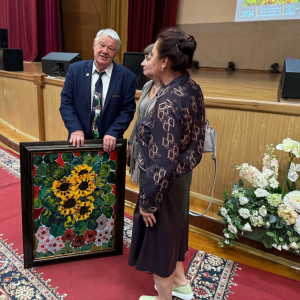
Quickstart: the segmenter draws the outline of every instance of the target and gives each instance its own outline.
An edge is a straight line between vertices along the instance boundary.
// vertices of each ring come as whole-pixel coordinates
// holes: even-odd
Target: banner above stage
[[[261,21],[276,20],[281,20],[300,19],[300,0],[289,0],[285,1],[279,0],[237,0],[235,22]]]

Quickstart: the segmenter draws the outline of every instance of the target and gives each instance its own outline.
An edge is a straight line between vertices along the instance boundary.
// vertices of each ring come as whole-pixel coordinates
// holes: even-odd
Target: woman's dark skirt
[[[139,203],[137,202],[135,209],[133,223],[133,228],[131,246],[129,257],[129,266],[135,266],[138,271],[149,271],[161,277],[169,277],[175,270],[177,261],[184,261],[185,254],[188,250],[189,209],[189,194],[192,176],[192,171],[190,173],[176,177],[170,190],[164,197],[159,210],[154,215],[157,223],[152,226],[146,227],[144,220],[139,211]],[[140,183],[141,189],[145,182],[147,174],[140,172]]]

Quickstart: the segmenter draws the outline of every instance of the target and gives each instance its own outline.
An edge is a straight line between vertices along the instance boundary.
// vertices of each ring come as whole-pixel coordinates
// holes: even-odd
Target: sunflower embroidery
[[[82,202],[79,200],[78,200],[75,207],[76,211],[74,214],[74,218],[78,221],[85,220],[89,217],[92,212],[94,208],[94,205],[90,201]]]
[[[73,193],[71,188],[72,188],[73,185],[69,178],[63,177],[60,181],[56,180],[53,182],[52,189],[54,193],[56,196],[62,198],[64,201],[64,199],[72,197]]]
[[[91,175],[87,173],[78,177],[72,177],[72,185],[71,190],[72,188],[73,193],[79,197],[83,197],[88,195],[92,193],[96,186],[95,186],[93,178],[94,178],[92,174],[92,177]]]
[[[71,173],[73,177],[79,177],[85,174],[87,174],[89,175],[91,179],[93,179],[97,176],[96,175],[92,169],[92,167],[90,167],[85,164],[75,167],[75,168]]]
[[[75,210],[76,200],[77,197],[76,196],[74,197],[66,198],[59,203],[62,204],[58,207],[58,211],[63,215],[67,216],[73,214],[74,214]]]

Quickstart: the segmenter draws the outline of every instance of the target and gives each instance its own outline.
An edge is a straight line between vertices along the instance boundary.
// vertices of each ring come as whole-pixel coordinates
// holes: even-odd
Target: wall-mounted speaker
[[[143,69],[141,65],[143,61],[145,56],[143,52],[125,52],[123,58],[123,65],[131,71],[136,75],[136,89],[141,91],[144,85],[148,80],[144,74],[143,73]]]
[[[0,27],[0,48],[8,48],[8,30],[6,29],[1,29]]]
[[[282,70],[281,77],[278,88],[278,101],[281,101],[281,99],[289,99],[287,98],[296,99],[300,99],[300,59],[286,59]]]
[[[42,65],[42,71],[47,74],[50,75],[58,75],[65,76],[67,72],[70,65],[71,64],[75,62],[81,61],[82,59],[79,53],[72,53],[56,52],[52,52],[45,56],[41,59]]]
[[[14,49],[0,48],[0,70],[9,71],[23,71],[23,50],[21,49]]]

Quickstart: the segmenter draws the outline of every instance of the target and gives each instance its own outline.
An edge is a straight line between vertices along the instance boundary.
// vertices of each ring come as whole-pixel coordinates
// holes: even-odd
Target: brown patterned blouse
[[[155,106],[147,116],[137,125],[138,159],[139,168],[146,171],[146,183],[141,187],[139,203],[141,208],[146,212],[153,213],[158,210],[162,201],[164,196],[172,186],[175,176],[189,173],[200,162],[202,157],[205,129],[205,110],[203,96],[200,86],[190,78],[190,74],[187,72],[176,78],[162,89],[159,95]]]

